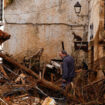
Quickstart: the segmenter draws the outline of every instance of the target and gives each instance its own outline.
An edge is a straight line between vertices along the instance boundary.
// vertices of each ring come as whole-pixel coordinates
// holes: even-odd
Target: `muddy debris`
[[[29,57],[25,57],[22,62],[16,62],[18,61],[13,59],[15,58],[8,56],[10,54],[2,53],[1,51],[0,55],[3,59],[3,63],[0,64],[0,104],[5,105],[82,105],[80,104],[87,105],[96,105],[98,104],[103,105],[105,102],[105,76],[103,72],[104,71],[98,71],[88,70],[82,69],[76,70],[76,75],[73,81],[70,85],[67,86],[65,90],[60,87],[61,83],[62,71],[60,67],[60,64],[61,60],[57,59],[53,59],[48,63],[44,64],[42,68],[40,61],[40,58],[44,50],[43,48],[39,50],[34,54]],[[100,73],[103,76],[99,76]]]

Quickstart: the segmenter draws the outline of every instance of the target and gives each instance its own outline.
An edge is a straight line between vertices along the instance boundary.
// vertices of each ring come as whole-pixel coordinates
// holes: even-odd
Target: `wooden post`
[[[44,79],[40,79],[39,75],[34,72],[30,69],[27,68],[16,61],[9,57],[8,57],[5,55],[1,53],[0,52],[0,57],[1,57],[5,60],[12,64],[13,65],[25,71],[36,78],[38,79],[36,80],[40,81],[38,83],[43,86],[54,90],[54,91],[58,91],[63,94],[67,97],[73,100],[75,100],[76,103],[77,101],[77,99],[73,96],[65,92],[65,90],[64,90],[53,83],[48,81]]]
[[[4,75],[8,80],[9,78],[1,64],[0,65],[0,70]]]

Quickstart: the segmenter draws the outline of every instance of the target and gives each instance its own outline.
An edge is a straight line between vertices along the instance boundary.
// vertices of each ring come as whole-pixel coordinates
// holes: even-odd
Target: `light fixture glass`
[[[78,15],[80,14],[81,10],[81,6],[79,2],[77,2],[74,6],[75,13]]]

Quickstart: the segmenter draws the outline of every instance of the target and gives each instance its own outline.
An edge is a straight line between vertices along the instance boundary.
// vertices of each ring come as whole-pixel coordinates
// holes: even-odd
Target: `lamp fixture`
[[[81,18],[85,17],[88,17],[88,15],[78,15],[81,13],[81,9],[82,7],[80,3],[79,2],[75,2],[77,3],[74,5],[75,14],[76,13],[78,17],[83,17]]]
[[[79,2],[77,2],[74,6],[75,13],[78,15],[80,14],[81,10],[81,6]]]

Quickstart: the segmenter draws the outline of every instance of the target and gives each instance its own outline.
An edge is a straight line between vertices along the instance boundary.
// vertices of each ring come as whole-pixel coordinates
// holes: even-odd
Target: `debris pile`
[[[76,70],[76,75],[74,80],[71,84],[67,86],[65,90],[60,87],[61,81],[62,71],[60,68],[60,64],[61,60],[53,59],[52,58],[50,63],[43,66],[43,67],[44,68],[40,67],[40,58],[44,50],[43,48],[39,50],[35,53],[35,54],[24,58],[22,63],[17,62],[17,60],[15,60],[7,54],[0,52],[0,57],[3,58],[3,63],[0,64],[0,104],[5,105],[64,105],[63,102],[67,104],[68,105],[82,105],[80,104],[87,105],[101,105],[105,104],[105,75],[102,70],[101,72],[102,76],[99,78],[97,78],[98,74],[98,71],[89,70],[85,70],[81,69],[82,70]],[[61,102],[60,104],[58,103]]]
[[[1,70],[1,74],[0,77],[1,75],[0,82],[1,80],[0,91],[1,89],[0,95],[2,98],[3,99],[7,102],[12,102],[11,104],[15,102],[19,103],[19,105],[21,105],[20,101],[24,100],[28,100],[29,103],[33,103],[29,101],[33,101],[34,97],[36,99],[35,97],[38,97],[39,99],[43,99],[43,95],[44,97],[44,98],[48,96],[48,94],[47,96],[48,90],[45,94],[42,89],[45,88],[44,90],[51,89],[55,91],[59,91],[62,90],[61,94],[62,92],[63,94],[63,90],[59,87],[54,84],[54,83],[44,79],[41,74],[40,76],[40,72],[36,72],[30,69],[19,63],[12,58],[6,55],[7,54],[0,53],[0,57],[4,58],[3,59],[3,64],[0,65],[1,69],[0,70]],[[44,75],[45,74],[41,73],[42,74]],[[22,104],[23,105],[23,101]]]

